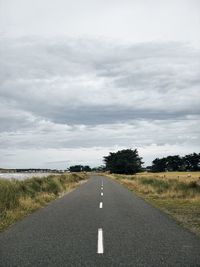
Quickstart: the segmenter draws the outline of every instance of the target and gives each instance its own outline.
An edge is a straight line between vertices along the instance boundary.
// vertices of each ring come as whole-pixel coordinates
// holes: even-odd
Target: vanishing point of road
[[[47,267],[56,266],[60,267],[65,266],[84,266],[88,267],[109,266],[122,266],[126,267],[131,266],[160,267],[164,266],[177,267],[193,267],[200,266],[200,239],[196,236],[180,226],[168,216],[144,201],[128,190],[113,180],[100,176],[92,176],[89,180],[72,192],[46,206],[17,223],[0,235],[0,267],[32,267],[42,266]]]

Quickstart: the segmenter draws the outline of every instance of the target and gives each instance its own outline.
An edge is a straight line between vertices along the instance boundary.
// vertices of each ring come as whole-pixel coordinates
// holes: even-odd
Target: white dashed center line
[[[99,228],[98,231],[98,237],[97,248],[97,252],[98,254],[102,254],[104,253],[103,238],[103,232],[102,228]],[[101,191],[101,196],[103,196],[103,191],[102,193],[103,189],[103,180],[102,178]],[[99,204],[99,208],[102,209],[103,207],[103,202],[100,202]]]
[[[99,254],[103,254],[104,253],[103,240],[103,232],[102,228],[99,228],[98,231],[98,237],[97,252]]]

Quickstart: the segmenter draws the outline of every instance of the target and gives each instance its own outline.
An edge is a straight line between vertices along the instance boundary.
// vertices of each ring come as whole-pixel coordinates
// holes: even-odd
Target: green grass
[[[170,187],[170,183],[167,181],[161,180],[150,178],[142,178],[138,181],[142,184],[145,185],[149,185],[153,187],[158,192],[156,193],[160,193],[164,191],[169,189]]]
[[[200,236],[200,172],[192,172],[188,173],[178,172],[171,172],[167,173],[139,173],[135,175],[108,175],[122,184],[158,208],[162,210],[174,218],[176,221]]]
[[[0,231],[5,229],[12,224],[18,220],[34,211],[60,196],[62,193],[66,192],[75,187],[76,187],[81,180],[85,180],[88,176],[84,173],[69,173],[71,174],[55,175],[49,175],[51,176],[41,178],[35,177],[21,181],[19,180],[14,180],[0,179]]]

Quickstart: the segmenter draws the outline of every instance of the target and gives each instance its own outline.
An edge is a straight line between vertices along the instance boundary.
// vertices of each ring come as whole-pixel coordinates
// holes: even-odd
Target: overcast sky
[[[93,166],[102,164],[102,157],[113,151],[125,148],[137,148],[148,166],[154,158],[175,154],[182,155],[199,151],[200,71],[200,0],[77,0],[0,0],[0,167],[14,167],[65,168],[73,164],[88,164]]]

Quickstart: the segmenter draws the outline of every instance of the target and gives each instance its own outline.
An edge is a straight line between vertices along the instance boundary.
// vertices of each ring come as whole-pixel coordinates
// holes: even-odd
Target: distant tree
[[[178,171],[182,170],[183,161],[181,157],[178,155],[174,155],[176,156],[169,156],[165,158],[164,157],[166,164],[166,170],[169,171]]]
[[[188,170],[191,171],[199,171],[200,169],[200,152],[199,154],[195,153],[187,155],[184,157],[183,158],[183,164],[186,171]]]
[[[153,160],[151,169],[153,173],[154,172],[162,172],[166,171],[166,159],[164,158],[161,159],[157,158],[154,160]]]
[[[94,167],[93,166],[92,171],[97,172],[103,172],[107,169],[106,168],[104,165],[100,165],[102,166]]]
[[[91,172],[91,170],[90,166],[86,165],[87,166],[82,166],[82,171],[89,172]]]
[[[183,156],[185,157],[180,157],[179,155],[163,157],[162,159],[156,158],[152,163],[151,170],[154,172],[175,171],[199,171],[200,169],[200,152],[199,154],[195,153],[187,155]]]
[[[152,170],[152,166],[146,166],[145,168],[144,166],[144,171],[151,172]]]
[[[142,159],[143,158],[139,157],[137,149],[134,150],[130,149],[124,149],[126,150],[122,150],[115,153],[110,152],[110,154],[109,155],[104,157],[104,161],[106,166],[106,170],[108,170],[112,173],[127,174],[133,174],[138,172],[141,171],[142,165],[143,164]]]
[[[82,172],[80,171],[90,172],[91,170],[90,166],[86,165],[87,166],[79,165],[73,165],[75,166],[70,166],[68,170],[71,172]]]
[[[70,172],[81,172],[82,171],[82,167],[84,166],[80,165],[73,165],[75,166],[70,166],[69,169]]]

